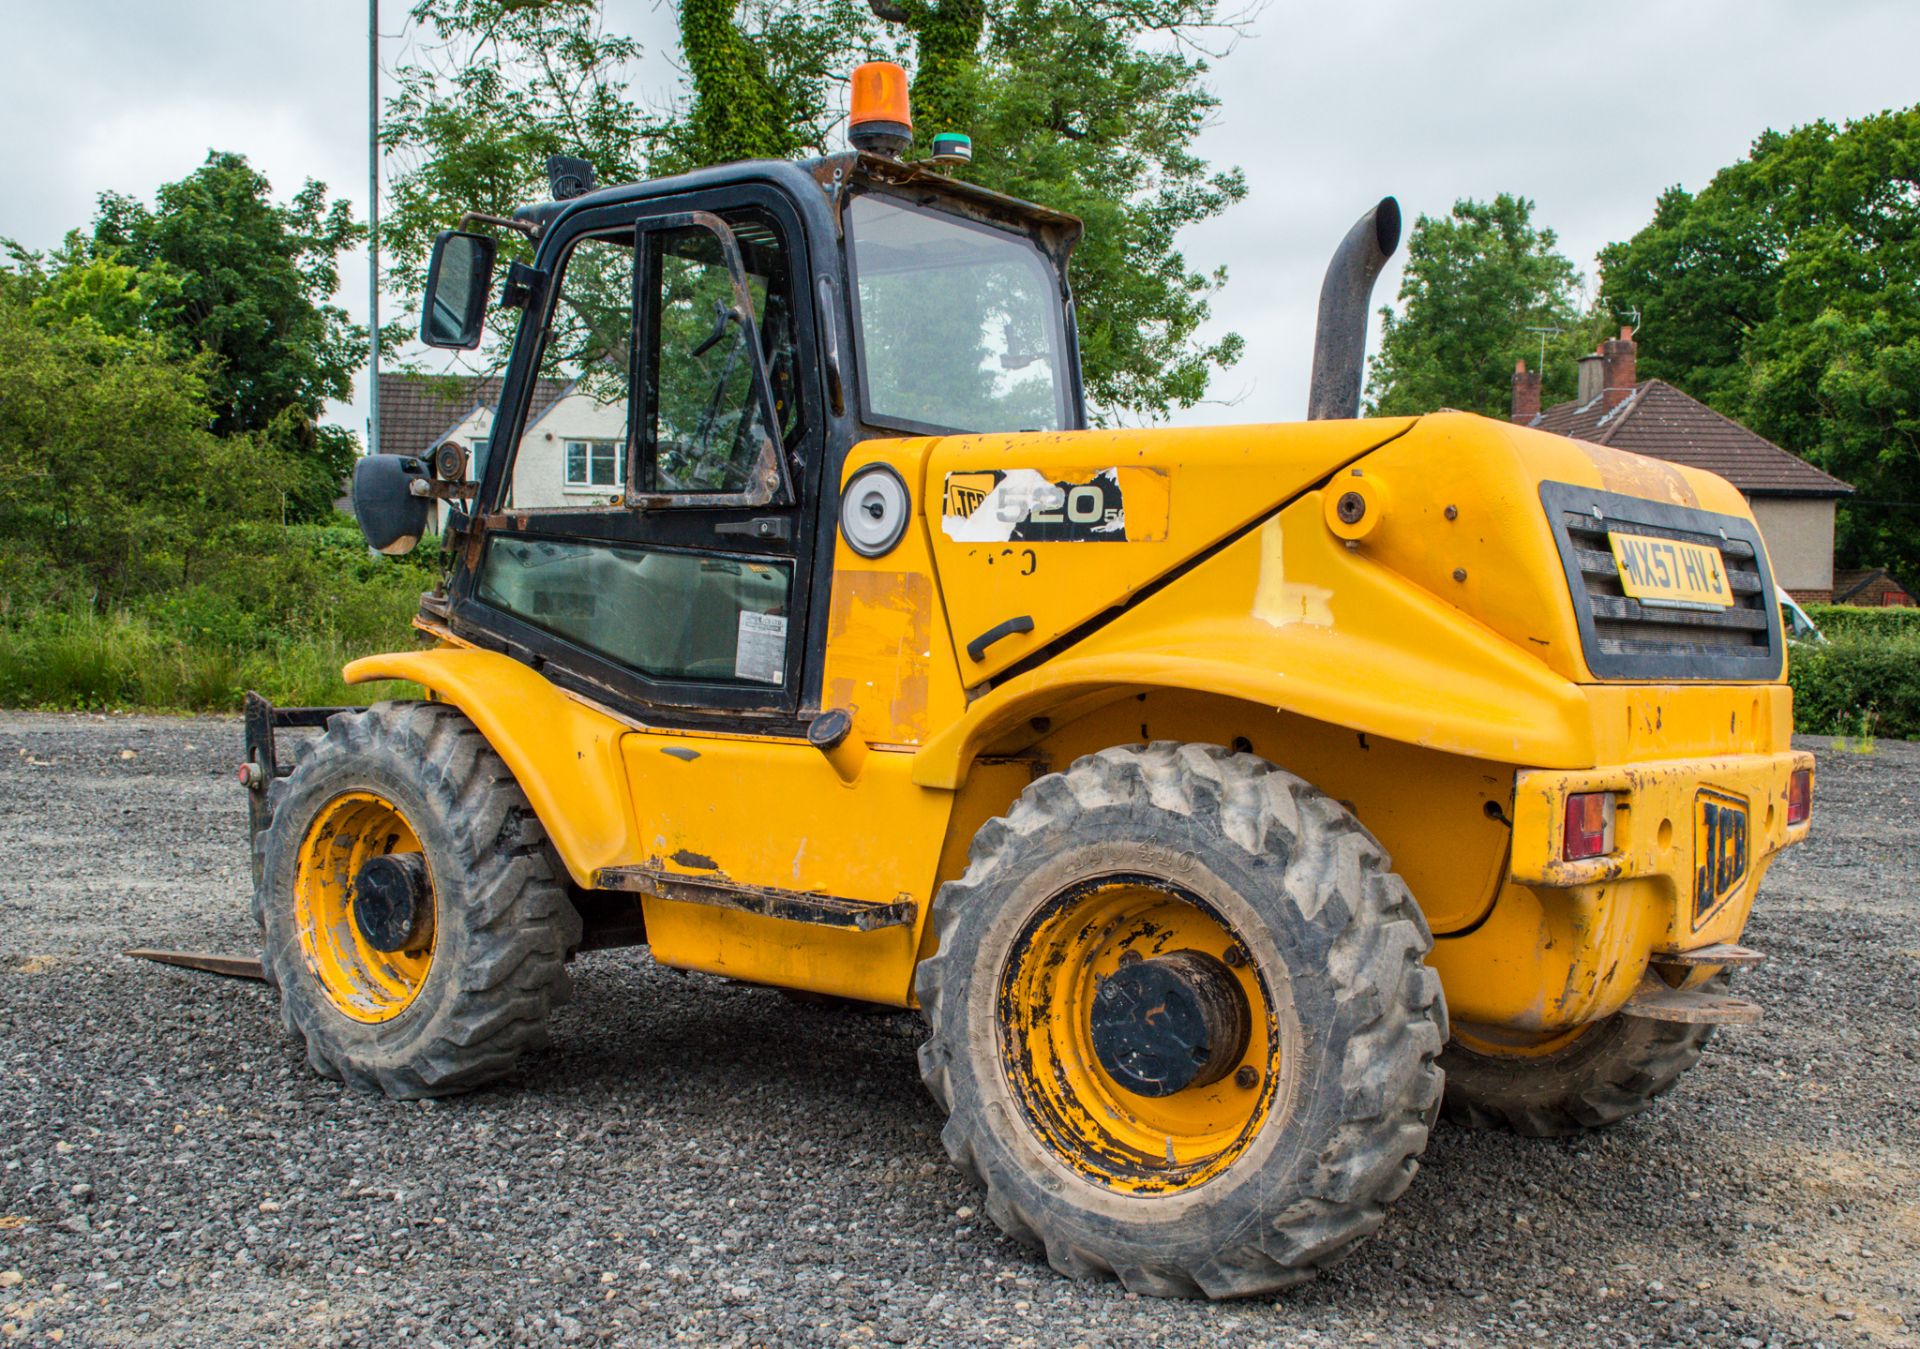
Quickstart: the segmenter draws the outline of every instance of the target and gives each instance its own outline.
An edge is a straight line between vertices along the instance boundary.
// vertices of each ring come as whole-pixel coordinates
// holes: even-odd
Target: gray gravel
[[[1920,855],[1920,746],[1882,742],[1870,756],[1822,745],[1816,838],[1774,869],[1748,939],[1774,957],[1742,986],[1768,1008],[1763,1029],[1721,1036],[1688,1081],[1649,1115],[1588,1139],[1545,1143],[1438,1128],[1421,1175],[1378,1237],[1319,1283],[1269,1302],[1213,1305],[1136,1300],[1112,1284],[1068,1283],[991,1227],[939,1148],[939,1118],[914,1073],[917,1019],[801,1008],[772,993],[664,971],[632,951],[584,956],[551,1053],[508,1086],[451,1102],[405,1105],[353,1094],[311,1075],[261,986],[130,962],[116,953],[133,944],[250,948],[235,721],[0,715],[0,1341],[102,1344],[898,1343],[1113,1344],[1914,1344],[1920,1341],[1920,908],[1911,879]]]

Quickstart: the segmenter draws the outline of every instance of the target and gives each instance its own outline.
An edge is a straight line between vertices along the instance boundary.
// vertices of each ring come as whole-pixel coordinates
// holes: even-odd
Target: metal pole
[[[369,451],[378,454],[380,447],[379,365],[380,361],[379,303],[379,261],[378,230],[379,226],[380,162],[378,142],[378,0],[369,0],[368,59],[369,229]]]

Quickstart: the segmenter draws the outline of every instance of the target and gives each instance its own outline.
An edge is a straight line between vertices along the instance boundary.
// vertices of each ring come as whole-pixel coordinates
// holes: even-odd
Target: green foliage
[[[1861,631],[1830,634],[1828,644],[1797,644],[1789,655],[1789,675],[1794,691],[1796,729],[1801,733],[1920,739],[1920,630],[1910,626],[1893,634]]]
[[[364,237],[345,200],[328,200],[324,185],[310,180],[286,206],[274,203],[269,182],[237,154],[214,152],[190,176],[160,188],[153,208],[118,193],[103,193],[91,236],[71,235],[34,304],[63,321],[86,316],[111,335],[145,332],[167,337],[178,350],[209,355],[200,376],[215,435],[261,434],[286,453],[297,470],[283,486],[289,512],[297,518],[324,518],[353,462],[352,439],[314,430],[326,400],[349,398],[364,336],[331,301],[338,284],[338,257]]]
[[[1089,398],[1105,417],[1159,416],[1202,399],[1210,372],[1237,359],[1243,343],[1231,333],[1209,344],[1195,337],[1225,273],[1195,271],[1175,245],[1180,228],[1216,215],[1245,194],[1238,171],[1216,172],[1192,153],[1193,142],[1215,106],[1192,42],[1223,27],[1213,0],[911,0],[898,3],[683,0],[678,17],[689,86],[681,105],[649,120],[627,98],[638,46],[605,31],[591,6],[520,7],[497,0],[418,0],[412,17],[436,36],[423,55],[400,71],[401,92],[389,105],[382,139],[401,164],[382,241],[397,261],[392,280],[418,297],[432,237],[470,208],[505,215],[519,202],[544,196],[544,161],[552,153],[577,154],[593,162],[603,183],[742,158],[786,158],[828,150],[840,83],[858,60],[896,54],[912,64],[918,140],[950,127],[972,134],[977,155],[969,180],[1081,215],[1089,226],[1072,272]],[[508,239],[508,256],[521,255],[525,241]]]
[[[1419,414],[1446,407],[1504,418],[1510,409],[1511,376],[1518,358],[1537,363],[1541,334],[1529,329],[1558,328],[1566,332],[1549,340],[1542,390],[1543,405],[1573,396],[1576,375],[1573,357],[1592,348],[1590,327],[1577,308],[1579,275],[1571,261],[1557,251],[1555,231],[1533,225],[1531,200],[1501,193],[1490,204],[1462,198],[1446,218],[1420,216],[1411,231],[1399,296],[1400,312],[1383,308],[1383,339],[1369,363],[1368,406],[1373,415]]]
[[[272,515],[292,474],[285,456],[259,437],[214,435],[206,393],[215,362],[205,354],[182,358],[171,344],[154,335],[108,333],[89,315],[55,327],[37,299],[29,305],[0,302],[0,568],[19,572],[33,561],[73,592],[41,596],[108,604],[161,582],[191,582],[238,520]]]
[[[1802,606],[1823,634],[1831,638],[1846,635],[1892,637],[1904,634],[1920,634],[1920,607],[1870,607],[1850,605],[1815,605]]]
[[[88,253],[142,268],[165,267],[177,283],[162,305],[164,315],[191,348],[204,348],[219,360],[207,390],[217,433],[264,430],[290,406],[316,414],[324,400],[350,397],[362,337],[330,301],[338,285],[338,257],[365,236],[345,200],[328,200],[324,184],[309,180],[285,207],[272,202],[270,183],[240,155],[214,151],[192,175],[160,188],[153,208],[118,193],[103,194]]]
[[[1920,572],[1920,256],[1920,105],[1835,126],[1823,121],[1757,138],[1748,157],[1718,173],[1697,196],[1674,187],[1661,197],[1652,223],[1633,237],[1602,252],[1602,304],[1618,314],[1638,307],[1647,333],[1640,371],[1664,378],[1855,485],[1857,497],[1839,503],[1838,551],[1853,563]]]
[[[631,180],[641,174],[646,121],[628,93],[642,49],[634,40],[605,30],[592,3],[533,5],[502,0],[418,0],[409,15],[430,37],[410,61],[394,71],[400,88],[383,109],[382,148],[396,168],[389,181],[390,204],[380,232],[389,285],[419,299],[433,238],[470,210],[504,216],[521,204],[547,197],[546,161],[554,154],[578,155],[594,165],[600,183]],[[509,233],[502,240],[502,259],[531,256],[525,238]],[[382,347],[395,350],[413,334],[402,321]]]
[[[311,426],[219,435],[208,391],[218,363],[206,350],[188,354],[171,334],[146,330],[139,276],[129,279],[124,265],[95,258],[51,270],[17,251],[15,268],[0,269],[0,706],[232,708],[249,685],[289,701],[345,701],[337,667],[351,656],[408,643],[408,620],[435,578],[435,558],[401,561],[370,555],[355,526],[331,515],[326,525],[282,525],[283,498],[299,467],[283,443]]]

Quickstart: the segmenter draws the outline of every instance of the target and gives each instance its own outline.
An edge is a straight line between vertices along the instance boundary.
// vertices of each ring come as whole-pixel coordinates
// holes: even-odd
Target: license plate
[[[1720,553],[1716,548],[1686,541],[1610,531],[1608,537],[1625,594],[1648,604],[1706,608],[1731,607],[1734,600]]]
[[[1697,791],[1695,810],[1695,847],[1694,926],[1695,930],[1740,888],[1747,875],[1749,851],[1748,806],[1746,800],[1708,787]]]

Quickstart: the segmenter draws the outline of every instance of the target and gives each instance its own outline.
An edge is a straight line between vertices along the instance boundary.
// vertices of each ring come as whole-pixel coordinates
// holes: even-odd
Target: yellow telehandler
[[[362,460],[353,493],[370,544],[397,553],[440,525],[449,570],[419,609],[424,648],[354,661],[349,681],[411,680],[427,697],[344,711],[249,706],[247,764],[263,966],[318,1072],[401,1098],[460,1092],[500,1078],[542,1041],[577,951],[643,942],[660,965],[925,1014],[921,1074],[948,1118],[943,1140],[997,1222],[1070,1276],[1112,1275],[1140,1293],[1234,1298],[1301,1282],[1372,1232],[1412,1178],[1436,1116],[1544,1136],[1603,1126],[1642,1110],[1692,1066],[1715,1026],[1757,1017],[1726,981],[1760,956],[1737,943],[1770,860],[1807,833],[1813,760],[1793,750],[1784,645],[1766,549],[1740,493],[1713,475],[1466,414],[1357,420],[1368,293],[1400,232],[1391,198],[1360,219],[1327,272],[1307,422],[1218,428],[1090,430],[1083,404],[1068,267],[1076,220],[966,184],[962,137],[911,163],[902,72],[874,65],[856,72],[851,151],[809,163],[747,162],[598,191],[580,163],[555,163],[556,199],[490,222],[538,245],[507,269],[498,303],[522,310],[491,431],[475,443]],[[456,350],[483,338],[496,238],[463,228],[435,244],[421,336]],[[281,761],[287,726],[321,729]]]

